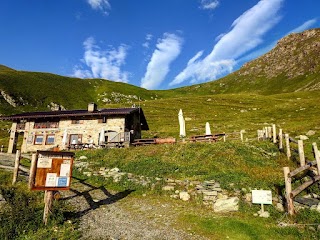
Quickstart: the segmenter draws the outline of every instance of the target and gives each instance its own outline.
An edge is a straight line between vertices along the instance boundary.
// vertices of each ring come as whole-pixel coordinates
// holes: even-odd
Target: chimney
[[[92,112],[97,111],[97,104],[93,103],[89,103],[88,106],[88,112]]]

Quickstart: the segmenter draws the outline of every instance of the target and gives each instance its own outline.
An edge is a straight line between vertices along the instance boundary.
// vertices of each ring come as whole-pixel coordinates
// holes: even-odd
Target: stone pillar
[[[16,134],[17,134],[16,130],[17,126],[17,124],[18,123],[14,122],[13,121],[10,133],[10,135],[8,149],[8,153],[14,153],[15,149],[16,149],[17,139]]]

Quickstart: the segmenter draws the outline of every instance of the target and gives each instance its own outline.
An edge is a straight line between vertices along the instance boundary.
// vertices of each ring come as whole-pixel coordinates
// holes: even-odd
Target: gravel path
[[[130,196],[131,192],[127,191],[115,193],[111,193],[102,187],[96,188],[80,181],[72,184],[71,191],[64,192],[64,198],[77,208],[77,212],[80,218],[80,228],[83,233],[82,239],[118,239],[137,240],[141,239],[146,240],[157,240],[174,239],[178,240],[182,239],[199,240],[206,238],[191,233],[190,229],[181,230],[174,227],[176,219],[181,212],[187,211],[184,205],[172,201],[166,202],[157,200],[155,197],[149,196],[139,198]]]

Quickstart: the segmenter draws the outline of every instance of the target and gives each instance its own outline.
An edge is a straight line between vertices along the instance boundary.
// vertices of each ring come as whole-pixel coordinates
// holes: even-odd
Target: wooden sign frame
[[[32,164],[31,169],[33,168],[34,173],[30,175],[30,189],[33,190],[59,191],[62,190],[69,190],[71,182],[72,174],[72,169],[74,158],[74,153],[70,152],[48,151],[37,151],[35,160]]]

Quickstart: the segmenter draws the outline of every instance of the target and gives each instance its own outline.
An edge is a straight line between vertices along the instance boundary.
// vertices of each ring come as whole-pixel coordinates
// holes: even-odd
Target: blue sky
[[[82,78],[100,78],[124,82],[149,89],[168,89],[215,80],[238,69],[245,63],[271,50],[279,39],[292,32],[300,32],[307,29],[320,27],[320,0],[147,0],[1,0],[0,5],[0,63],[18,70],[46,72],[67,76],[74,76]]]

